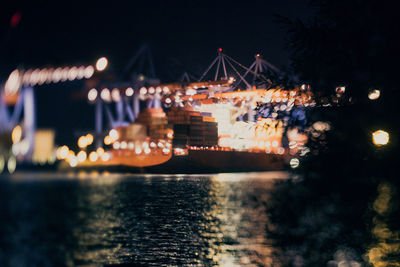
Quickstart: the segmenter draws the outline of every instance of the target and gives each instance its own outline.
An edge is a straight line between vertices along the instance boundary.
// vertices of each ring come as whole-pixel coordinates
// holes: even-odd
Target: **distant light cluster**
[[[136,91],[131,87],[127,88],[114,88],[111,90],[108,88],[97,89],[95,88],[90,89],[87,96],[89,101],[92,102],[96,101],[100,96],[100,99],[106,102],[119,102],[122,98],[124,96],[128,97],[132,97],[136,92],[141,100],[150,99],[156,97],[161,98],[165,96],[170,94],[170,89],[167,87],[148,87],[150,88],[142,87]]]
[[[54,83],[84,79],[88,79],[92,77],[95,71],[93,66],[72,66],[74,67],[53,68],[31,69],[25,70],[15,69],[9,76],[5,84],[5,93],[8,95],[13,95],[17,93],[22,86],[33,86],[45,84]]]
[[[87,99],[92,103],[99,99],[107,103],[116,102],[121,101],[123,97],[131,97],[135,95],[141,100],[149,100],[157,98],[161,100],[167,108],[173,105],[173,104],[182,105],[186,103],[192,103],[195,101],[202,101],[209,98],[222,99],[240,99],[248,102],[271,103],[275,103],[286,104],[290,108],[295,105],[314,106],[315,102],[313,101],[311,93],[298,88],[293,90],[271,89],[265,90],[261,89],[244,91],[222,92],[202,93],[202,91],[197,91],[199,87],[194,86],[183,88],[176,88],[172,89],[167,86],[158,86],[154,87],[142,87],[134,90],[132,87],[124,88],[112,88],[114,89],[104,88],[100,89],[94,88],[90,89],[87,94]],[[203,89],[204,87],[199,88]]]

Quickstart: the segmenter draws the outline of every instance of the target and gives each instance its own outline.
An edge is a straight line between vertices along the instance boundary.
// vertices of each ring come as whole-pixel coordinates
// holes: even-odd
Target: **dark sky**
[[[0,12],[1,24],[0,62],[2,79],[12,69],[21,64],[27,68],[48,65],[56,66],[83,63],[93,63],[99,56],[107,56],[110,61],[109,72],[120,73],[141,43],[145,42],[151,46],[155,63],[156,73],[164,81],[174,81],[185,69],[198,75],[203,71],[216,55],[217,47],[223,47],[226,53],[246,65],[251,63],[255,54],[260,52],[268,60],[279,67],[288,63],[288,55],[284,48],[285,31],[275,21],[273,14],[277,13],[292,18],[309,16],[312,11],[307,4],[308,0],[252,1],[199,1],[195,0],[181,1],[163,1],[107,1],[106,3],[94,2],[53,1],[48,3],[33,1],[26,3],[14,0],[10,8],[2,8]],[[83,85],[76,83],[61,86],[41,86],[46,88],[37,88],[39,109],[39,126],[51,126],[54,122],[55,117],[48,116],[46,110],[52,110],[62,105],[52,100],[58,96],[51,92],[76,89]],[[10,17],[17,11],[23,13],[19,26],[10,31]],[[86,128],[90,130],[92,122],[88,122]],[[65,121],[71,124],[71,120],[65,117]]]
[[[101,55],[109,57],[112,66],[118,69],[123,67],[135,51],[140,43],[147,42],[152,46],[157,63],[167,61],[174,58],[196,71],[201,71],[214,56],[218,47],[223,47],[228,54],[248,65],[255,53],[262,53],[265,57],[278,66],[287,63],[287,53],[283,50],[284,32],[274,21],[273,13],[281,14],[292,18],[298,16],[303,17],[311,14],[306,0],[254,1],[243,1],[237,4],[233,1],[192,1],[123,1],[127,3],[109,1],[105,4],[98,3],[64,2],[55,1],[40,4],[15,2],[13,7],[1,11],[2,25],[1,29],[3,38],[8,35],[6,47],[1,48],[6,55],[8,63],[14,64],[23,62],[28,65],[61,64],[80,62],[91,62]],[[7,34],[10,16],[17,11],[23,12],[20,26],[11,34]],[[162,72],[161,67],[156,68]]]

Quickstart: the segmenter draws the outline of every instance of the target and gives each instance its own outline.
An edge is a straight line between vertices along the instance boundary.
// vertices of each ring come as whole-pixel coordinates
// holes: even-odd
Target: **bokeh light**
[[[78,163],[78,160],[76,156],[71,155],[71,156],[68,157],[69,161],[69,165],[72,167],[76,167]]]
[[[88,95],[88,100],[92,102],[96,100],[98,93],[96,89],[94,88],[93,88],[89,90]]]
[[[84,76],[87,80],[88,79],[94,74],[94,70],[93,66],[90,66],[86,67],[86,68],[84,72]]]
[[[91,145],[93,142],[94,138],[92,134],[87,134],[86,137],[87,145]]]
[[[22,136],[22,127],[19,125],[18,125],[13,129],[12,134],[12,142],[15,143],[19,142],[21,140]]]
[[[295,158],[292,158],[290,161],[290,165],[292,169],[293,167],[293,169],[298,167],[300,162],[299,159]]]
[[[119,136],[118,132],[114,129],[112,129],[111,131],[110,129],[109,136],[111,138],[111,142],[113,142],[117,140],[118,140]]]
[[[89,160],[92,162],[93,162],[97,161],[98,157],[98,155],[95,151],[91,151],[93,152],[90,152],[89,156]]]
[[[134,92],[133,88],[129,87],[130,88],[127,88],[125,92],[126,96],[130,97],[131,96],[135,93]]]
[[[108,153],[104,153],[101,157],[102,161],[109,161],[111,158],[110,154]]]
[[[121,99],[120,93],[118,88],[114,88],[111,92],[111,96],[113,101],[115,102],[119,102]]]
[[[80,138],[79,136],[78,143],[79,148],[83,149],[84,148],[88,145],[88,141],[86,137],[87,136],[81,136]]]
[[[112,142],[112,140],[110,136],[108,134],[106,137],[105,135],[104,142],[105,145],[110,145]]]
[[[385,132],[387,131],[380,130],[376,130],[378,131],[373,132],[372,136],[372,140],[373,142],[376,146],[380,146],[387,145],[389,141],[389,133]]]
[[[8,159],[7,166],[9,173],[12,173],[10,174],[14,173],[17,164],[16,159],[15,157],[11,157]]]
[[[105,102],[110,102],[111,100],[111,94],[108,88],[104,88],[101,92],[100,97],[101,95],[102,100],[107,101]]]
[[[97,71],[101,71],[105,70],[108,64],[108,61],[106,57],[102,57],[98,59],[96,63],[96,69]]]
[[[5,86],[5,90],[6,94],[13,94],[17,93],[21,85],[21,79],[19,70],[16,69],[10,74],[6,82]]]
[[[78,162],[80,163],[85,161],[87,157],[87,155],[85,151],[80,151],[77,155]]]
[[[99,157],[100,156],[101,157],[104,153],[104,149],[101,147],[99,147],[96,151]]]
[[[64,146],[59,147],[56,152],[57,159],[62,160],[62,159],[66,159],[68,155],[69,149],[68,147],[64,145]]]
[[[375,100],[379,98],[380,96],[380,90],[375,89],[371,91],[368,94],[368,98],[371,100]]]

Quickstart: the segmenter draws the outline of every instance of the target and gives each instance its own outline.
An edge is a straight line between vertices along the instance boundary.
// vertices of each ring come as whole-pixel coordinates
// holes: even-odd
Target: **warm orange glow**
[[[116,150],[121,148],[121,146],[119,142],[117,141],[113,143],[113,149],[117,149]]]
[[[18,125],[13,129],[12,134],[12,142],[15,143],[19,142],[21,140],[22,136],[22,127],[19,125]]]
[[[80,151],[77,155],[78,162],[80,162],[80,163],[85,161],[87,157],[87,155],[85,151]]]
[[[73,157],[75,157],[75,155],[74,151],[70,150],[69,149],[67,157],[64,159],[68,162],[70,162]]]
[[[93,142],[94,138],[92,134],[87,134],[86,137],[87,145],[91,145]]]
[[[101,157],[102,161],[107,161],[111,159],[111,157],[109,153],[104,153]]]
[[[89,155],[89,159],[92,163],[93,162],[97,161],[98,157],[98,154],[94,151],[92,151]]]
[[[104,144],[106,145],[110,145],[112,142],[112,140],[110,136],[108,134],[104,139]]]
[[[372,139],[373,143],[377,146],[380,146],[387,145],[389,141],[389,134],[386,132],[382,130],[376,130],[372,135]]]
[[[79,148],[83,149],[84,148],[88,145],[88,141],[86,137],[87,136],[81,136],[78,140],[78,144]]]
[[[114,129],[112,129],[111,131],[110,129],[109,136],[111,138],[111,142],[113,142],[117,140],[118,140],[119,136],[118,132]]]
[[[99,147],[96,151],[99,157],[101,157],[104,153],[104,149],[101,147]]]
[[[54,162],[54,131],[50,130],[36,130],[33,145],[33,153],[32,160],[33,162],[43,164],[47,162]],[[27,153],[29,149],[29,143],[28,139],[24,139],[24,140],[20,142],[21,146],[20,152],[23,154]]]
[[[76,156],[71,156],[67,157],[69,158],[69,165],[72,167],[76,167],[78,163],[78,160]]]
[[[62,159],[66,159],[68,155],[69,152],[69,148],[68,147],[64,145],[64,146],[59,147],[56,152],[57,159],[62,160]]]
[[[171,139],[173,138],[173,132],[168,132],[167,135],[168,138]]]
[[[127,143],[124,141],[122,141],[120,145],[120,148],[123,149],[127,149]]]

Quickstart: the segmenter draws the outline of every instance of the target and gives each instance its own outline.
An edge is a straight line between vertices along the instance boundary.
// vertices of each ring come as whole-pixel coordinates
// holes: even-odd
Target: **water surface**
[[[144,266],[175,265],[223,265],[228,266],[262,264],[271,256],[265,233],[266,214],[263,206],[253,203],[264,201],[275,178],[284,177],[281,173],[264,175],[257,174],[192,176],[145,176],[111,175],[99,176],[82,174],[77,177],[69,177],[45,175],[16,175],[11,179],[4,179],[1,183],[1,248],[0,260],[12,266],[95,265],[133,263]]]
[[[175,175],[155,176],[96,174],[63,175],[57,174],[17,174],[11,177],[0,177],[0,266],[127,266],[131,264],[135,266],[359,266],[368,261],[368,254],[376,245],[367,233],[372,226],[373,213],[365,210],[365,205],[357,204],[361,214],[372,214],[358,219],[343,218],[348,210],[341,200],[327,198],[328,193],[318,194],[308,192],[309,188],[297,184],[296,180],[288,179],[288,173],[269,173],[201,175]]]

